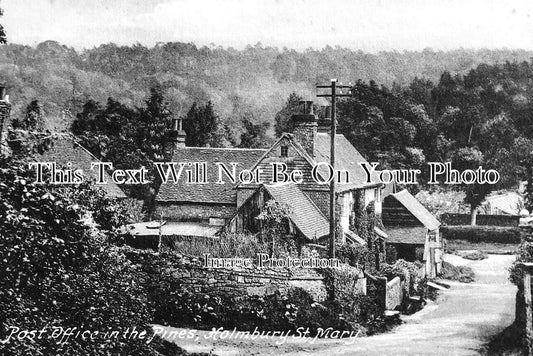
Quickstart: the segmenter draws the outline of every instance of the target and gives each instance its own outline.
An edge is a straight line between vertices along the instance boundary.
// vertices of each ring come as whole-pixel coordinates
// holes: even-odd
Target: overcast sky
[[[251,0],[0,0],[0,5],[4,10],[4,17],[0,20],[6,29],[9,42],[34,45],[45,40],[54,40],[78,49],[89,48],[104,43],[130,44],[138,42],[150,46],[160,41],[194,42],[198,45],[218,45],[239,48],[260,42],[264,45],[293,48],[300,50],[310,47],[340,46],[372,52],[383,50],[420,50],[427,47],[435,49],[472,48],[514,48],[533,49],[533,0],[512,1],[498,0]]]

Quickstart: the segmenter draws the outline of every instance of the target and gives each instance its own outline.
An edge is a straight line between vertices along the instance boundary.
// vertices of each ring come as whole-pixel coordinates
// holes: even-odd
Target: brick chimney
[[[323,117],[319,118],[318,121],[318,132],[323,133],[329,133],[331,130],[331,106],[324,106],[322,107]]]
[[[180,118],[173,118],[172,121],[172,128],[169,133],[170,139],[174,146],[174,148],[182,148],[186,147],[185,142],[186,138],[186,134],[182,127],[182,119]]]
[[[4,132],[9,122],[11,108],[11,104],[9,102],[9,98],[6,94],[6,89],[4,85],[0,85],[0,150],[3,145],[4,137]]]
[[[294,123],[294,128],[293,132],[295,140],[304,148],[309,155],[314,156],[315,143],[317,130],[317,118],[313,111],[313,101],[299,101],[299,109],[300,113],[292,116],[292,119]]]

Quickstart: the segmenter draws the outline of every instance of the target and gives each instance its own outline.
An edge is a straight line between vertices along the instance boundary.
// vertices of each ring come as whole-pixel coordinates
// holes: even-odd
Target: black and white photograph
[[[499,355],[533,356],[533,2],[529,0],[98,0],[0,0],[0,355],[143,356]]]

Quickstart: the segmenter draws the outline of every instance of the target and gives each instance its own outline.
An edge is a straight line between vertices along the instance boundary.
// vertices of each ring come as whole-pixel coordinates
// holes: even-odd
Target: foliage
[[[384,277],[386,277],[389,281],[396,277],[399,277],[401,281],[405,282],[405,292],[408,294],[414,294],[418,291],[419,287],[418,286],[422,279],[420,272],[422,266],[418,263],[413,262],[409,262],[402,259],[398,259],[392,264],[384,264],[380,269],[379,274]]]
[[[370,202],[366,208],[364,205],[364,190],[358,190],[355,192],[353,210],[350,215],[350,230],[354,232],[367,243],[365,249],[361,252],[366,255],[366,262],[364,265],[373,269],[377,269],[379,263],[382,259],[383,255],[382,247],[381,243],[376,240],[376,234],[373,227],[384,228],[380,217],[374,212],[374,202]]]
[[[262,222],[262,231],[261,233],[263,240],[271,243],[270,256],[282,256],[277,248],[280,244],[286,246],[289,254],[296,254],[296,247],[294,237],[289,235],[289,228],[291,209],[288,205],[277,202],[272,199],[266,202],[261,212],[256,217],[256,219]]]
[[[269,141],[267,134],[267,130],[271,127],[269,122],[256,123],[248,116],[244,116],[241,120],[243,130],[244,130],[240,137],[240,142],[238,147],[243,148],[255,148],[268,147]]]
[[[169,251],[189,256],[201,257],[207,253],[218,258],[228,258],[237,256],[240,258],[252,258],[255,260],[258,253],[269,253],[271,245],[269,242],[263,242],[258,236],[250,234],[237,234],[225,233],[217,238],[179,237],[173,237],[163,236],[163,245],[168,247]],[[283,245],[277,247],[279,254],[287,253]]]
[[[44,127],[44,112],[41,104],[37,100],[33,100],[27,105],[25,117],[21,120],[14,119],[12,122],[12,127],[15,129],[29,130],[33,131],[38,130],[42,130]]]
[[[513,227],[483,226],[478,226],[458,225],[456,226],[446,226],[441,228],[442,236],[447,240],[465,240],[471,242],[483,242],[506,243],[520,243],[521,239],[519,228]]]
[[[294,124],[292,121],[292,115],[299,113],[299,102],[304,99],[293,91],[289,96],[281,110],[277,112],[274,119],[275,121],[275,131],[277,136],[279,136],[285,132],[292,132],[294,128]]]
[[[3,158],[0,162],[0,193],[2,200],[0,207],[0,269],[5,272],[0,277],[0,302],[3,306],[0,312],[0,339],[5,340],[12,325],[24,330],[40,330],[44,327],[72,327],[103,332],[109,330],[123,331],[134,326],[139,332],[145,329],[150,336],[152,331],[147,323],[150,319],[151,313],[147,306],[145,292],[142,286],[135,282],[135,270],[122,253],[107,242],[114,234],[112,224],[120,222],[122,218],[114,217],[113,212],[95,212],[106,204],[113,205],[113,201],[105,201],[103,197],[88,199],[90,188],[84,185],[78,187],[39,185],[34,183],[34,177],[24,162]],[[38,354],[100,355],[125,354],[153,355],[156,351],[144,340],[104,340],[98,337],[95,341],[72,338],[66,343],[59,343],[44,337],[33,342],[15,339],[0,345],[0,353],[17,355]],[[101,223],[99,229],[95,221]]]
[[[518,249],[518,252],[516,260],[510,268],[510,281],[522,289],[523,284],[523,273],[521,267],[519,267],[519,263],[529,263],[533,262],[533,238],[530,234],[529,236],[524,236],[524,238]]]
[[[447,190],[439,188],[431,190],[423,190],[416,194],[416,198],[436,217],[440,218],[442,214],[449,213],[466,213],[469,211],[467,205],[463,203],[465,196],[465,192],[454,190]]]
[[[6,33],[4,28],[0,23],[0,44],[6,44],[7,42],[7,38]],[[0,9],[0,17],[3,16],[3,11],[4,10]]]
[[[462,255],[461,257],[465,259],[472,260],[483,260],[489,257],[488,256],[486,253],[485,253],[481,251],[474,251],[467,254]]]
[[[147,170],[147,178],[151,184],[121,185],[134,198],[143,200],[149,204],[155,191],[160,183],[153,167],[153,162],[170,160],[170,146],[167,133],[170,126],[170,113],[165,102],[160,88],[156,87],[150,90],[150,95],[144,107],[132,109],[110,98],[108,99],[105,108],[96,102],[90,100],[83,106],[83,110],[77,116],[72,125],[72,131],[80,138],[83,145],[98,158],[105,162],[112,162],[113,168],[122,169],[137,169],[144,166]]]
[[[367,261],[369,252],[366,246],[362,246],[357,244],[346,244],[337,244],[336,249],[336,257],[342,262],[354,267],[361,268],[365,265],[366,261]]]
[[[220,117],[215,113],[213,105],[210,101],[204,106],[200,106],[195,102],[191,107],[184,120],[183,127],[187,135],[186,138],[186,146],[195,147],[225,147],[229,146],[229,142],[226,140]]]
[[[442,265],[441,273],[439,275],[440,278],[457,281],[465,283],[472,283],[475,279],[475,273],[470,267],[466,266],[455,266],[443,260]]]

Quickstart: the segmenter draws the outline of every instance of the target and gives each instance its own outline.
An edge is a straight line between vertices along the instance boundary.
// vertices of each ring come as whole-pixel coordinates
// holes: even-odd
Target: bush
[[[508,244],[521,242],[520,228],[508,227],[482,226],[446,226],[441,228],[443,238],[450,240],[464,240],[475,243],[481,242],[504,243]]]
[[[174,268],[180,263],[176,255],[163,253],[158,255],[135,252],[125,254],[138,265],[139,280],[145,287],[148,292],[149,305],[155,310],[153,322],[176,327],[190,327],[208,329],[215,327],[234,328],[244,331],[252,331],[256,327],[262,330],[293,330],[298,327],[309,327],[312,334],[318,329],[332,327],[342,330],[361,331],[365,333],[364,327],[368,327],[371,333],[384,328],[383,311],[372,296],[364,296],[351,292],[345,293],[336,300],[317,303],[305,290],[298,288],[290,289],[286,295],[282,295],[278,292],[268,296],[242,296],[238,297],[222,296],[210,296],[184,288],[178,278],[166,270],[171,264]],[[361,273],[354,268],[345,266],[353,273]]]
[[[344,244],[336,246],[336,257],[342,262],[354,267],[360,268],[365,265],[368,257],[369,252],[367,247],[353,244]]]
[[[462,255],[462,258],[470,260],[483,260],[489,257],[488,256],[486,253],[479,251],[475,251],[464,255]]]
[[[396,277],[399,277],[401,281],[405,282],[405,292],[410,295],[418,293],[418,285],[422,279],[419,272],[421,267],[421,263],[409,262],[402,259],[398,259],[393,265],[384,264],[380,270],[379,275],[386,277],[389,281]]]
[[[441,272],[439,276],[444,279],[452,280],[461,282],[466,283],[472,283],[475,279],[475,273],[470,267],[466,266],[455,266],[443,260]]]
[[[150,325],[151,313],[147,303],[145,290],[136,280],[136,270],[120,251],[109,243],[109,239],[116,235],[112,222],[120,223],[122,218],[109,209],[104,212],[93,213],[102,206],[111,207],[115,202],[92,192],[91,187],[85,184],[77,186],[53,186],[34,183],[35,179],[24,162],[0,158],[0,238],[0,284],[0,340],[6,340],[10,325],[25,330],[40,330],[44,327],[75,328],[102,332],[112,330],[122,332],[135,326],[138,333],[145,329],[148,335],[152,334]],[[19,355],[39,354],[98,355],[121,354],[152,355],[156,352],[145,340],[103,339],[89,340],[73,337],[63,344],[46,337],[33,341],[13,339],[6,343],[0,343],[0,354]]]
[[[533,262],[533,240],[527,239],[522,242],[519,248],[517,258],[516,260],[510,268],[510,278],[511,282],[518,286],[520,288],[522,288],[523,280],[523,274],[522,270],[518,265],[519,263],[526,262]]]

